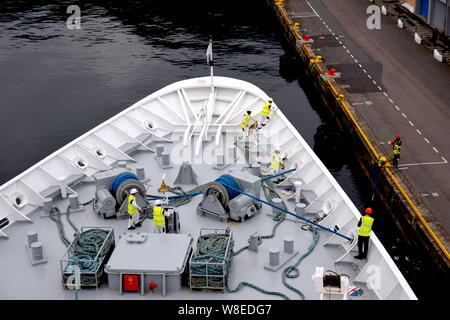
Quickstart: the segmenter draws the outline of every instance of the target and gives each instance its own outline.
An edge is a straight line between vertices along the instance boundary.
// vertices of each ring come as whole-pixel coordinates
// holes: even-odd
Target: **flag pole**
[[[210,67],[211,83],[211,91],[215,90],[214,89],[213,82],[213,63],[212,46],[212,37],[210,34],[209,39],[208,51],[207,55],[208,59],[208,63]]]

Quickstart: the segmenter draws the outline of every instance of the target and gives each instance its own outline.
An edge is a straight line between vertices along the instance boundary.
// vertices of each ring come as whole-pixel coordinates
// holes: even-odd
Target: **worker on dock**
[[[242,134],[242,139],[243,139],[249,135],[249,123],[251,119],[252,119],[251,114],[252,111],[248,111],[242,115],[244,116],[243,117],[241,122],[240,125],[243,131]]]
[[[400,147],[398,145],[394,144],[393,151],[393,163],[394,167],[398,167],[398,161],[400,158]]]
[[[400,150],[402,145],[402,141],[400,137],[401,136],[396,136],[395,140],[391,141],[391,144],[393,145],[393,149],[395,144],[396,145],[399,147]]]
[[[265,126],[270,119],[271,109],[271,105],[273,101],[272,98],[269,98],[267,102],[264,105],[260,114],[261,114],[262,118],[260,127],[257,129],[260,129]]]
[[[359,230],[358,235],[358,244],[357,242],[359,252],[357,256],[353,258],[361,260],[367,258],[368,250],[368,246],[371,232],[374,220],[374,218],[370,216],[372,214],[372,210],[370,207],[365,209],[365,214],[361,218],[358,223]]]
[[[275,175],[279,174],[281,170],[284,166],[283,163],[283,159],[279,149],[275,149],[271,156],[271,167],[273,170],[273,175]],[[279,178],[278,179],[274,181],[274,183],[278,183],[283,180]]]
[[[143,211],[137,203],[136,198],[138,194],[138,189],[134,188],[130,190],[130,194],[127,199],[128,205],[128,212],[129,216],[128,225],[128,230],[134,230],[136,226],[137,227],[141,227],[141,222],[139,222],[139,216],[140,218],[139,212],[143,212]]]
[[[382,156],[378,158],[378,166],[380,167],[384,167],[386,165],[387,161],[386,157]]]
[[[165,227],[165,209],[161,207],[161,200],[157,200],[155,201],[155,205],[153,208],[153,218],[155,230],[155,233],[164,233],[166,232]]]

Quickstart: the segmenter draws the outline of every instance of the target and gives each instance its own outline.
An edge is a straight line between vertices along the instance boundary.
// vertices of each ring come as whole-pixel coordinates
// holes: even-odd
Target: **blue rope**
[[[293,213],[280,207],[274,205],[269,202],[266,201],[249,194],[244,192],[237,189],[232,186],[228,185],[227,187],[235,191],[243,194],[249,197],[266,204],[278,210],[286,213],[297,218],[307,222],[322,229],[337,235],[349,241],[350,241],[354,240],[342,234],[328,228],[322,226],[312,221]]]
[[[125,173],[118,175],[113,181],[111,190],[113,194],[116,194],[117,190],[120,186],[122,184],[127,181],[132,180],[138,180],[137,176],[131,173]]]
[[[240,188],[238,183],[232,176],[228,175],[224,175],[215,180],[215,182],[222,184],[225,188],[229,196],[229,200],[233,199],[241,193]]]
[[[203,192],[197,192],[195,193],[188,193],[179,195],[171,196],[170,196],[166,198],[171,199],[185,197],[190,197],[195,196],[201,194],[203,194]],[[165,199],[166,197],[155,197],[151,198],[147,198],[147,200],[150,200]]]
[[[275,175],[269,176],[266,177],[261,179],[261,181],[264,181],[269,180],[282,175],[296,170],[297,169],[292,169],[285,171]]]

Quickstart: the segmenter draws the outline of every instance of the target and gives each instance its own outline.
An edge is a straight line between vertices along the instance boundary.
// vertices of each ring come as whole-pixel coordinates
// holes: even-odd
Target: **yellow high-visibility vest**
[[[136,200],[136,199],[133,195],[129,195],[127,202],[128,200],[128,213],[131,214],[135,214],[137,212],[137,208],[130,203],[134,200],[135,202]]]
[[[358,236],[362,236],[369,237],[372,227],[374,219],[375,218],[373,218],[369,216],[363,216],[362,219],[361,225],[359,229]]]
[[[279,169],[281,166],[281,157],[280,155],[276,153],[272,153],[271,168],[275,169]]]
[[[248,124],[251,118],[249,114],[247,113],[245,113],[241,122],[240,126],[243,127],[248,127]]]
[[[393,151],[394,155],[400,154],[400,149],[397,144],[396,146],[395,144]]]
[[[270,108],[271,104],[270,102],[266,102],[263,107],[261,114],[262,116],[269,117],[270,115],[271,110]]]
[[[165,226],[165,218],[164,213],[163,215],[164,210],[162,207],[156,206],[157,207],[153,207],[153,220],[155,225],[158,226]]]

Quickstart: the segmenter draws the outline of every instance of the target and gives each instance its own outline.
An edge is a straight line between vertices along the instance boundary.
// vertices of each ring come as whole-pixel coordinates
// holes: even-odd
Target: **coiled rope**
[[[306,253],[303,254],[294,264],[287,267],[283,270],[282,277],[282,281],[285,286],[289,289],[295,292],[300,296],[303,301],[305,298],[304,294],[298,289],[290,285],[287,281],[287,279],[292,279],[296,278],[300,275],[300,271],[298,269],[299,264],[308,256],[312,253],[316,246],[319,240],[320,236],[316,228],[312,226],[309,226],[309,231],[313,234],[313,239]]]
[[[120,174],[113,180],[111,188],[112,194],[115,195],[118,189],[123,183],[127,181],[134,180],[139,181],[136,175],[135,175],[131,173],[122,173],[124,174]]]
[[[113,237],[108,237],[109,231],[101,229],[91,229],[86,231],[76,234],[74,241],[70,249],[69,261],[65,269],[65,272],[70,265],[75,265],[79,267],[81,276],[81,285],[94,285],[103,274],[103,259],[112,247],[114,243]],[[69,273],[65,273],[64,280],[67,280]],[[103,249],[100,253],[100,251],[103,245]]]

